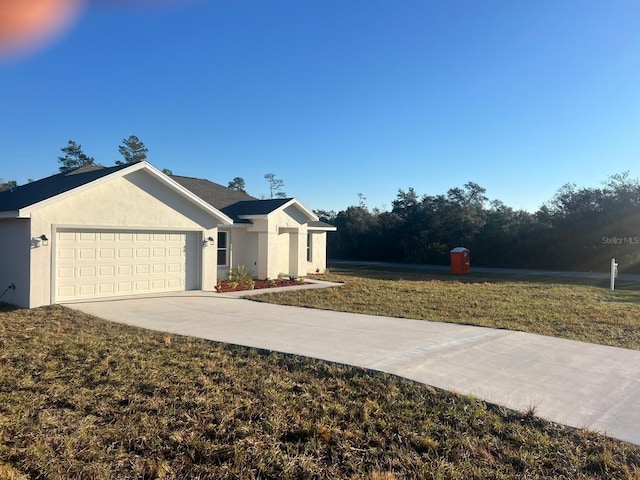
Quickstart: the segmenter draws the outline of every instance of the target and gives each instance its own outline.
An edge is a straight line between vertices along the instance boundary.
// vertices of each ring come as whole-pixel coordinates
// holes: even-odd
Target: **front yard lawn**
[[[22,310],[0,305],[0,478],[63,479],[378,479],[510,479],[514,478],[621,479],[640,478],[640,448],[594,434],[546,422],[526,412],[519,413],[389,375],[336,364],[154,332],[103,321],[61,306]]]

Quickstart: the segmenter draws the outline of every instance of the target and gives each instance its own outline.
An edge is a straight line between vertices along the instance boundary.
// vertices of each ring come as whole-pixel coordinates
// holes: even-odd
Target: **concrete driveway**
[[[640,352],[524,333],[460,325],[336,312],[258,303],[224,294],[194,291],[71,303],[66,306],[109,320],[155,330],[312,357],[391,373],[444,389],[478,397],[487,401],[522,411],[534,406],[537,416],[575,427],[592,429],[631,443],[640,444]]]

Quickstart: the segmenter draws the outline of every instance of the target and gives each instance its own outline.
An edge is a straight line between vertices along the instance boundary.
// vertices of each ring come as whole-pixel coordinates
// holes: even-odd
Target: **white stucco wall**
[[[31,222],[31,236],[46,234],[50,239],[49,246],[36,249],[32,252],[30,307],[52,303],[52,256],[55,251],[55,237],[56,229],[62,227],[79,227],[197,232],[199,241],[210,236],[217,239],[217,224],[221,221],[210,213],[181,196],[143,170],[133,172],[126,176],[113,178],[104,183],[66,197],[33,212]],[[200,271],[199,288],[212,288],[216,281],[216,249],[211,247],[198,248]]]
[[[252,219],[253,223],[246,231],[258,237],[258,278],[275,278],[280,274],[302,276],[318,271],[324,272],[326,268],[326,232],[320,231],[313,231],[312,254],[312,262],[307,261],[307,238],[309,214],[294,204],[284,209],[273,212],[265,219]]]
[[[232,254],[231,267],[235,267],[243,265],[249,270],[253,272],[252,275],[257,278],[258,274],[258,234],[248,232],[246,228],[231,228],[230,233]],[[218,270],[218,272],[221,278],[227,278],[229,266]]]
[[[29,219],[0,219],[0,295],[11,284],[15,284],[15,289],[6,290],[0,301],[27,308],[29,304],[30,278],[29,260],[32,248],[36,250],[47,247],[35,246],[40,242],[31,242]]]
[[[327,233],[325,232],[311,231],[312,237],[311,243],[312,245],[312,255],[311,262],[306,262],[306,273],[310,274],[319,273],[324,273],[326,269],[326,264],[327,260],[326,256],[327,248]]]

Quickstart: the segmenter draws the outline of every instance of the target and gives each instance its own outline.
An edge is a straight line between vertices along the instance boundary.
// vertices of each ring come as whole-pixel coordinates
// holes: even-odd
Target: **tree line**
[[[513,209],[498,200],[488,200],[485,189],[476,183],[470,182],[439,195],[420,195],[413,189],[399,190],[390,211],[371,210],[364,203],[360,194],[360,204],[339,212],[317,211],[321,219],[335,225],[338,230],[327,238],[329,258],[443,265],[449,264],[451,249],[460,245],[471,250],[471,266],[586,271],[607,271],[612,257],[620,264],[620,271],[640,272],[640,182],[626,172],[609,177],[600,188],[578,188],[573,182],[562,186],[553,197],[534,213]]]
[[[449,252],[453,247],[462,246],[470,249],[472,265],[479,266],[590,271],[607,271],[611,258],[616,258],[621,271],[640,272],[640,181],[626,172],[609,177],[599,188],[579,188],[571,182],[562,186],[555,195],[535,212],[516,210],[497,200],[489,200],[483,187],[472,181],[438,195],[420,195],[413,189],[399,190],[390,211],[367,208],[365,195],[358,193],[359,203],[337,213],[333,211],[316,211],[321,219],[337,227],[337,231],[328,236],[328,254],[329,258],[445,265],[449,264]],[[80,145],[71,139],[61,150],[64,155],[58,157],[61,173],[86,165],[96,165],[94,158],[85,154]],[[114,164],[127,164],[147,159],[148,149],[138,137],[131,135],[118,147],[123,159]],[[264,175],[269,184],[269,198],[286,198],[283,181],[272,172]],[[227,187],[246,193],[244,179],[236,176]],[[0,191],[17,187],[15,180],[4,181],[0,177]],[[171,170],[163,169],[164,174],[172,174]]]

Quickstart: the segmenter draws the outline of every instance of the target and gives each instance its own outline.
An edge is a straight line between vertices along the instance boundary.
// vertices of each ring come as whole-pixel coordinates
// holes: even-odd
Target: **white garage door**
[[[192,232],[159,232],[88,230],[58,230],[56,236],[55,283],[55,298],[57,302],[84,298],[185,290],[198,288],[197,275],[197,234]]]

